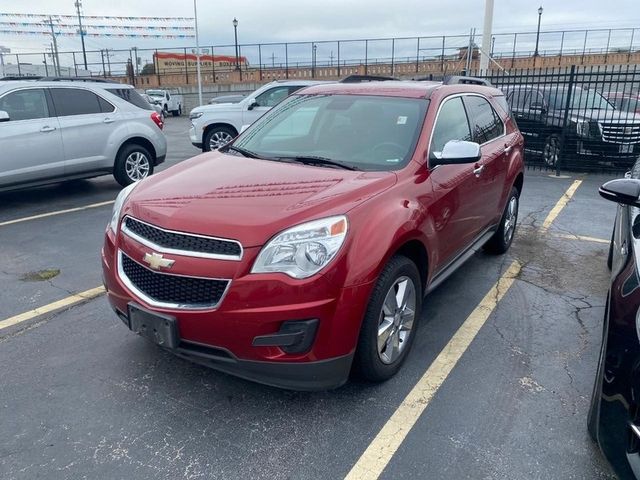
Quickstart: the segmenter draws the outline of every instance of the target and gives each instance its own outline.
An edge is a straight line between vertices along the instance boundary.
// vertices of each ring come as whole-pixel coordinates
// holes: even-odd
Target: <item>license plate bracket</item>
[[[160,346],[167,348],[173,349],[177,348],[179,341],[176,318],[171,316],[160,314],[148,310],[135,304],[131,303],[128,305],[129,321],[129,326],[132,331]]]
[[[633,153],[634,148],[634,144],[621,144],[619,147],[619,153],[625,154],[626,153]]]

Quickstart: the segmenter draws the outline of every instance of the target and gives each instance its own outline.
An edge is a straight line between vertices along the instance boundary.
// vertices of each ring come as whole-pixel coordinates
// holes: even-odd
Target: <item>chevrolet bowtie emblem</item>
[[[154,253],[150,254],[146,252],[143,259],[144,262],[148,263],[151,268],[155,270],[158,270],[162,268],[168,268],[172,267],[176,260],[165,259],[161,254]]]

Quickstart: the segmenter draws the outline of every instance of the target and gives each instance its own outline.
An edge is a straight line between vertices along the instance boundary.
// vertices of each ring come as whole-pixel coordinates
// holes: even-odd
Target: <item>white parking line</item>
[[[0,222],[0,227],[29,221],[44,218],[75,212],[96,208],[113,204],[116,200],[110,200],[112,201],[107,201],[68,209],[45,213],[16,219],[2,222]]]

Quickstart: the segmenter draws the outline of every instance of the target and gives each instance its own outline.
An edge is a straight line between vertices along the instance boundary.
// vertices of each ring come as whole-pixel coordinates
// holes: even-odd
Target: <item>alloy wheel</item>
[[[125,170],[129,179],[134,182],[140,181],[148,176],[150,168],[150,163],[148,158],[143,152],[133,152],[125,159]]]
[[[399,358],[406,347],[414,325],[416,304],[416,288],[412,279],[406,276],[402,276],[397,279],[388,291],[382,306],[378,328],[377,347],[379,358],[385,364],[392,364]]]
[[[504,241],[508,245],[512,238],[514,233],[517,220],[518,206],[518,200],[516,196],[512,196],[510,200],[507,208],[504,226]]]
[[[209,143],[210,150],[215,150],[225,145],[230,142],[234,138],[230,134],[224,131],[217,131],[212,134],[210,138]]]
[[[543,155],[546,166],[554,167],[557,163],[559,158],[560,150],[559,140],[555,137],[550,137],[547,141],[544,147]]]

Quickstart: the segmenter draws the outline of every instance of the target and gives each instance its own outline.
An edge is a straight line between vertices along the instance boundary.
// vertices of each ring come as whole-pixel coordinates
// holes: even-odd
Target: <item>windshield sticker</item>
[[[384,160],[388,163],[398,163],[402,160],[398,158],[392,158],[390,159],[389,159]]]
[[[403,125],[407,123],[407,116],[399,116],[397,120],[397,124],[399,125]]]

